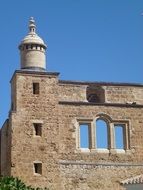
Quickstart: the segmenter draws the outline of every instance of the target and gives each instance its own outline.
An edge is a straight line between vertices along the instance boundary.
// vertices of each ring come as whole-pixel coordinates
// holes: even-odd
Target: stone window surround
[[[112,120],[110,116],[106,114],[99,114],[93,119],[81,118],[77,118],[76,121],[76,148],[77,152],[89,152],[106,153],[129,153],[130,151],[130,121],[128,120]],[[104,120],[107,124],[108,130],[107,128],[108,140],[108,147],[107,149],[103,148],[97,148],[96,145],[96,126],[96,122],[99,118],[100,119]],[[80,125],[83,124],[87,124],[89,128],[89,148],[81,148],[80,145]],[[114,131],[115,125],[119,125],[123,126],[123,135],[124,149],[116,149],[115,146],[115,129]]]
[[[31,120],[31,124],[33,127],[33,137],[37,138],[41,138],[42,136],[42,130],[41,132],[41,136],[37,135],[35,135],[34,123],[35,124],[39,124],[41,127],[41,131],[43,127],[43,122],[44,124],[43,120],[35,119],[33,120]]]
[[[33,93],[31,94],[35,95],[39,95],[40,93],[40,85],[39,81],[37,82],[38,81],[33,81],[32,84],[32,89]]]
[[[37,137],[42,137],[42,123],[33,123],[34,132],[34,136]]]
[[[42,174],[42,162],[40,161],[34,161],[33,164],[33,168],[34,176],[41,176]],[[36,163],[38,167],[38,163],[40,168],[41,169],[36,169],[39,170],[39,173],[35,173],[35,167]]]

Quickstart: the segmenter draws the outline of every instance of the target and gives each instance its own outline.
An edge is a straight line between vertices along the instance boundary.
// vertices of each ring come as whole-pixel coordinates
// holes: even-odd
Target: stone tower
[[[43,40],[37,35],[36,31],[36,27],[35,22],[33,18],[34,17],[31,17],[29,23],[29,32],[27,36],[23,39],[19,46],[20,53],[21,59],[21,69],[39,70],[45,70],[46,68],[46,59],[45,52],[47,47]]]
[[[42,39],[35,32],[36,27],[33,18],[31,18],[29,27],[30,31],[21,43],[19,47],[21,54],[21,69],[14,72],[11,81],[11,107],[8,118],[2,126],[0,135],[1,145],[1,175],[6,176],[10,175],[17,176],[27,184],[36,187],[46,187],[50,190],[143,190],[143,122],[143,84],[127,83],[99,82],[70,81],[60,80],[57,72],[47,72],[45,64],[45,54],[46,46]]]

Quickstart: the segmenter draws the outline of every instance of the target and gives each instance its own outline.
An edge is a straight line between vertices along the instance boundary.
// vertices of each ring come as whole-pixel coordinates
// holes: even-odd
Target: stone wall
[[[129,103],[130,105],[130,103],[143,104],[143,87],[135,86],[107,86],[106,89],[106,98],[107,102],[125,103]]]
[[[61,110],[59,118],[59,131],[60,141],[59,150],[61,162],[62,163],[61,172],[63,179],[63,190],[71,189],[72,190],[76,189],[80,190],[97,189],[114,189],[118,189],[120,190],[125,189],[120,185],[120,181],[127,178],[131,176],[137,175],[143,172],[143,168],[142,161],[143,153],[142,148],[143,140],[142,136],[143,130],[142,126],[143,122],[143,117],[141,113],[143,112],[143,108],[127,107],[122,107],[102,106],[96,105],[92,106],[79,104],[73,105],[63,102],[60,106],[59,110]],[[105,113],[110,116],[114,120],[130,120],[130,151],[122,153],[116,152],[98,152],[97,150],[93,150],[90,152],[85,152],[76,148],[77,138],[76,132],[77,134],[76,124],[77,120],[85,120],[89,119],[94,121],[97,115],[101,115],[99,114]],[[134,164],[139,164],[135,168]],[[69,161],[67,165],[66,161]],[[114,165],[117,164],[117,166]]]
[[[56,74],[42,75],[28,74],[22,73],[18,73],[13,77],[13,81],[16,77],[15,83],[16,82],[15,86],[17,87],[17,97],[16,112],[11,112],[12,124],[11,122],[13,132],[12,136],[11,161],[13,166],[11,169],[11,175],[20,177],[24,181],[28,184],[30,184],[33,186],[41,186],[39,187],[52,186],[56,189],[57,185],[59,188],[59,173],[57,165],[58,149],[58,111],[57,104],[58,106],[57,91],[57,78]],[[34,136],[34,123],[41,123],[42,127],[42,136]],[[42,175],[34,174],[34,165],[35,161],[36,163],[41,162],[42,164]],[[33,83],[39,83],[39,94],[33,94]]]
[[[9,124],[9,120],[6,120],[1,129],[1,175],[7,176],[5,175],[10,175],[11,165],[11,126]]]
[[[67,81],[69,82],[64,81],[60,81],[59,88],[59,97],[60,101],[82,101],[87,102],[87,93],[88,87],[94,88],[98,89],[100,87],[104,89],[103,93],[105,93],[105,102],[110,103],[116,103],[133,104],[131,103],[138,104],[143,104],[143,97],[142,99],[143,93],[143,86],[141,85],[133,85],[121,83],[115,85],[114,83],[93,83],[79,82]]]
[[[143,108],[130,107],[119,107],[92,105],[75,105],[65,104],[64,102],[60,104],[59,111],[60,115],[59,116],[59,132],[60,144],[59,151],[63,154],[63,158],[66,159],[71,160],[69,159],[78,160],[76,159],[83,160],[81,159],[88,160],[101,160],[110,161],[129,162],[127,161],[134,162],[142,162],[143,153],[142,148],[143,140],[142,136],[143,130],[143,117],[142,112],[143,114]],[[128,120],[130,124],[129,123],[130,143],[130,150],[129,154],[118,154],[114,155],[104,154],[104,157],[101,153],[95,152],[95,154],[74,154],[74,153],[76,149],[76,145],[77,135],[76,137],[77,130],[76,126],[77,120],[81,119],[86,121],[88,119],[95,121],[94,120],[97,116],[98,115],[103,114],[103,113],[111,117],[113,120],[122,121]]]
[[[142,97],[143,93],[143,86],[130,85],[100,84],[58,81],[58,73],[35,72],[29,71],[16,71],[11,81],[12,87],[12,96],[13,108],[10,112],[10,119],[8,131],[11,135],[11,144],[2,148],[11,154],[10,160],[6,161],[11,165],[11,175],[20,177],[24,182],[33,186],[48,187],[53,190],[73,190],[112,189],[123,190],[123,186],[120,185],[120,181],[125,179],[134,175],[139,175],[143,170],[142,157],[143,159],[143,140],[142,136],[143,132],[143,101]],[[84,151],[77,146],[78,142],[78,120],[87,121],[94,123],[96,118],[102,115],[106,115],[112,122],[117,121],[127,121],[128,125],[129,149],[122,152],[115,151],[98,151],[96,147],[88,151]],[[94,94],[94,87],[98,91],[97,95],[102,97],[100,102],[92,103],[87,101],[87,89],[90,85],[91,94]],[[42,174],[35,173],[34,163],[42,163]],[[35,135],[35,131],[34,124],[37,123],[42,127],[42,135]],[[33,83],[39,83],[39,94],[33,94]],[[2,141],[6,143],[7,139],[4,131],[8,129],[5,124],[2,131]],[[3,167],[1,172],[5,173],[5,167]]]
[[[142,172],[143,166],[142,169],[138,166],[134,165],[135,166],[132,166],[125,164],[122,165],[114,163],[114,164],[97,164],[82,161],[70,162],[62,161],[60,166],[61,172],[61,177],[63,182],[62,185],[62,189],[65,190],[93,190],[104,190],[102,189],[109,190],[124,190],[124,188],[120,183],[121,180],[138,173]]]

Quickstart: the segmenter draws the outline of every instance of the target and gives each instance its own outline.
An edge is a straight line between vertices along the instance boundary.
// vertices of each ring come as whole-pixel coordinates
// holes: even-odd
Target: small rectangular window
[[[118,149],[124,149],[124,126],[119,124],[118,124],[116,125],[115,126],[115,148]]]
[[[34,123],[34,135],[37,136],[42,136],[42,124],[40,123]]]
[[[39,83],[33,83],[33,94],[39,94]]]
[[[89,148],[89,128],[88,124],[80,124],[80,130],[79,128],[80,132],[80,148]]]
[[[38,174],[42,175],[42,163],[34,163],[34,174]]]

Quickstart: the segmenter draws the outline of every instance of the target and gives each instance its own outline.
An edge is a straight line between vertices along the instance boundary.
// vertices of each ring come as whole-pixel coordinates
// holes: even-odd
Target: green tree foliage
[[[15,178],[11,176],[12,177],[0,177],[0,190],[50,190],[47,188],[43,188],[45,189],[39,188],[33,188],[30,186],[26,186],[20,179],[16,178]]]

